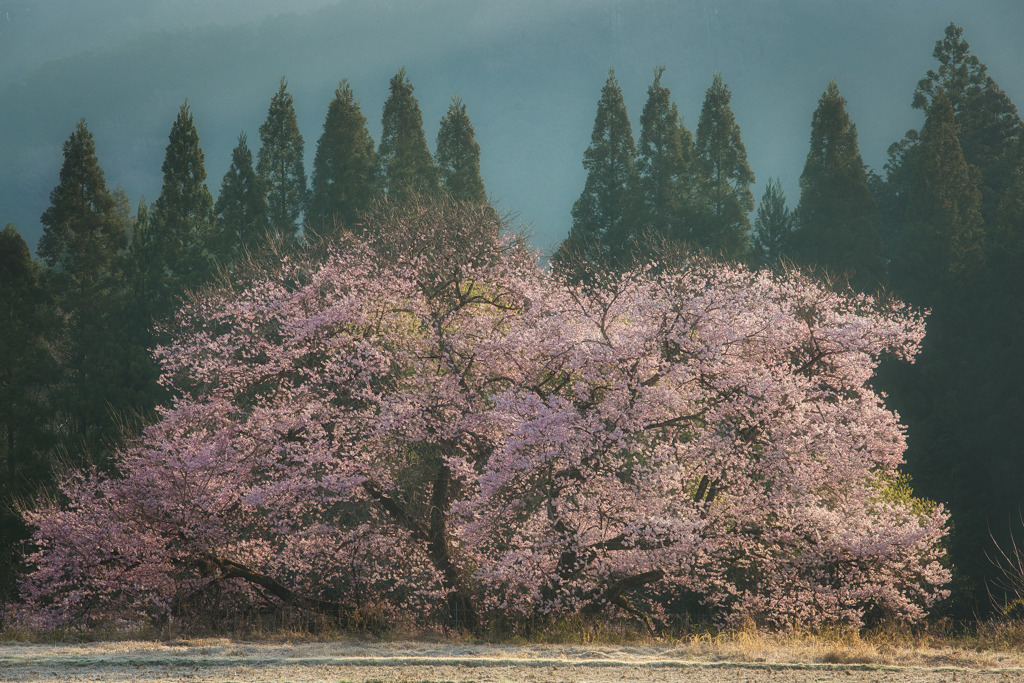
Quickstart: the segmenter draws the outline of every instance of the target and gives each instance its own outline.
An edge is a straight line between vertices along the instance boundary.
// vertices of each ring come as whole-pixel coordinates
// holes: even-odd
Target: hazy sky
[[[664,78],[691,132],[696,126],[704,93],[717,70],[733,93],[732,104],[756,178],[755,199],[770,176],[781,178],[790,207],[798,202],[798,180],[807,151],[812,113],[830,80],[836,80],[857,128],[864,162],[881,174],[888,146],[923,120],[909,105],[916,82],[936,65],[931,52],[951,20],[963,27],[971,48],[1014,102],[1024,107],[1024,2],[1017,0],[403,0],[364,2],[315,0],[0,0],[0,225],[13,221],[33,247],[42,231],[38,220],[58,179],[62,145],[80,117],[87,119],[109,186],[121,186],[133,201],[157,199],[167,135],[181,103],[188,97],[205,153],[210,190],[216,196],[239,132],[246,132],[255,150],[259,128],[281,76],[287,77],[305,142],[308,174],[329,102],[340,79],[349,79],[376,142],[389,78],[403,65],[417,91],[430,144],[453,94],[465,101],[481,147],[485,186],[499,208],[516,212],[541,248],[554,248],[570,229],[570,209],[583,187],[582,155],[589,142],[597,102],[609,68],[614,67],[625,96],[635,137],[654,66],[667,66]]]

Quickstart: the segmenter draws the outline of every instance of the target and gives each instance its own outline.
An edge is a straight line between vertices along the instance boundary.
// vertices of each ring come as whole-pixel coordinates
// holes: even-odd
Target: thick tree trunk
[[[413,517],[403,503],[385,494],[375,482],[365,481],[362,488],[390,515],[393,520],[408,531],[414,539],[424,543],[428,558],[441,575],[443,583],[448,592],[446,599],[449,623],[453,626],[477,630],[480,624],[474,600],[450,554],[448,519],[448,512],[450,508],[450,495],[451,473],[446,464],[439,463],[432,484],[429,517],[425,525]]]
[[[446,464],[439,464],[437,473],[434,479],[431,501],[427,550],[432,562],[442,574],[446,587],[449,591],[447,599],[449,622],[455,627],[463,626],[471,630],[476,630],[479,624],[474,602],[465,586],[461,576],[451,557],[449,549],[448,512],[450,508],[450,495],[451,473]]]

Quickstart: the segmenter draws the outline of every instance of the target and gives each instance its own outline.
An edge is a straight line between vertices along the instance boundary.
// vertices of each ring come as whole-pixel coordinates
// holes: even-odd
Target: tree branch
[[[215,556],[210,556],[207,561],[220,571],[220,579],[229,579],[238,578],[261,587],[269,594],[287,603],[311,608],[318,612],[329,615],[338,619],[344,624],[349,623],[348,608],[339,603],[306,596],[297,593],[273,577],[263,574],[229,559]]]

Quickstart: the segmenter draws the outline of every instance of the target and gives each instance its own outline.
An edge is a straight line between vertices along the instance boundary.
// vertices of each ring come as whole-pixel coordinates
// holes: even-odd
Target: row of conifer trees
[[[572,210],[572,231],[551,259],[556,270],[575,280],[657,258],[668,250],[684,250],[776,269],[791,263],[815,268],[838,283],[869,291],[890,291],[933,312],[922,358],[912,367],[882,365],[879,380],[911,429],[907,464],[919,493],[948,503],[953,513],[952,557],[961,577],[964,610],[992,576],[983,558],[988,531],[1023,504],[1024,456],[1013,427],[1024,419],[1024,364],[1014,341],[1024,335],[1024,149],[1018,112],[963,39],[961,29],[951,24],[933,53],[940,66],[921,79],[911,102],[925,113],[924,125],[891,146],[884,177],[867,170],[859,153],[856,130],[835,82],[828,85],[811,117],[810,146],[795,209],[788,208],[778,179],[769,180],[751,225],[753,175],[730,104],[731,93],[718,74],[707,91],[695,134],[686,129],[657,68],[635,141],[614,71],[602,89],[590,145],[583,155],[586,183]],[[151,206],[141,200],[134,218],[124,193],[109,191],[84,121],[67,139],[59,183],[52,192],[36,261],[12,225],[0,234],[0,269],[4,330],[0,337],[0,430],[3,467],[0,585],[8,587],[22,529],[12,503],[49,480],[57,454],[78,464],[91,459],[103,467],[105,455],[165,401],[148,350],[166,339],[167,322],[179,296],[246,258],[330,239],[341,226],[351,227],[382,198],[399,203],[429,198],[486,204],[477,145],[464,103],[455,98],[441,123],[434,155],[427,148],[418,104],[403,69],[392,80],[383,112],[381,142],[375,146],[350,87],[343,80],[330,103],[308,184],[293,103],[283,80],[269,107],[256,158],[241,135],[215,203],[207,187],[203,153],[188,104],[182,106],[169,135],[161,194]]]
[[[1012,546],[1011,535],[1024,533],[1020,515],[1024,505],[1024,450],[1017,430],[1024,421],[1024,357],[1019,348],[1024,329],[1024,126],[1014,104],[971,51],[960,27],[950,24],[932,52],[938,66],[926,73],[908,101],[924,114],[924,124],[890,146],[882,175],[868,169],[861,158],[856,129],[835,81],[829,84],[812,115],[810,140],[796,209],[788,208],[778,180],[769,180],[751,226],[753,174],[730,106],[730,92],[718,75],[707,91],[695,135],[686,129],[657,69],[641,116],[639,142],[634,141],[622,94],[613,71],[602,90],[590,145],[585,152],[586,186],[572,209],[572,229],[553,258],[555,267],[581,281],[607,270],[621,270],[678,249],[770,268],[810,267],[835,284],[887,297],[892,294],[931,313],[922,353],[915,365],[883,363],[875,380],[909,427],[907,466],[918,493],[947,504],[953,516],[949,559],[955,568],[957,599],[948,608],[967,618],[986,611],[990,588],[999,602],[1000,571],[987,559]]]
[[[157,406],[169,399],[159,385],[150,350],[168,339],[169,322],[182,295],[246,261],[280,255],[330,240],[343,226],[355,227],[358,217],[384,198],[391,204],[423,199],[477,203],[487,202],[479,167],[480,150],[464,105],[456,96],[441,122],[434,156],[427,147],[419,105],[404,69],[393,77],[384,110],[382,140],[375,146],[349,84],[342,80],[330,102],[308,184],[303,159],[303,142],[286,82],[282,80],[259,130],[260,147],[255,157],[242,133],[215,202],[208,188],[204,155],[188,102],[182,105],[171,128],[164,161],[161,193],[153,204],[140,200],[134,216],[124,191],[109,189],[87,124],[82,120],[64,143],[60,178],[40,219],[44,228],[35,259],[13,224],[0,234],[0,444],[0,609],[10,595],[24,530],[16,508],[52,481],[53,471],[66,465],[107,467],[110,451],[152,417]]]

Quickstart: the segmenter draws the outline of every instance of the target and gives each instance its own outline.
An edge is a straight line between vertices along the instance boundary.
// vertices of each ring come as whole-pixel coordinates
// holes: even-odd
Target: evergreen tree
[[[894,279],[900,292],[915,303],[933,305],[964,286],[964,278],[977,277],[984,260],[984,233],[980,209],[981,199],[977,169],[967,164],[957,137],[954,113],[950,100],[941,94],[930,105],[912,170],[913,175],[908,198],[907,223],[897,255]]]
[[[128,371],[124,389],[132,394],[133,413],[144,422],[152,421],[154,408],[165,401],[167,393],[158,383],[159,369],[150,352],[158,340],[154,330],[154,317],[157,311],[154,297],[164,293],[163,269],[154,263],[148,263],[149,249],[152,245],[150,216],[147,201],[143,195],[139,200],[135,216],[131,223],[131,238],[127,248],[122,255],[122,277],[125,290],[124,311],[124,335],[125,361]]]
[[[16,547],[29,535],[16,509],[18,498],[30,493],[49,479],[47,452],[51,440],[49,430],[52,410],[46,403],[47,390],[55,379],[55,362],[49,351],[51,328],[38,264],[32,259],[27,245],[13,225],[9,224],[0,234],[0,610],[14,587],[18,560]]]
[[[188,289],[205,281],[210,273],[210,260],[207,253],[213,226],[213,200],[206,183],[205,156],[199,144],[199,137],[187,101],[181,107],[169,135],[169,142],[162,167],[163,179],[161,193],[153,206],[145,236],[145,244],[135,252],[143,260],[136,266],[150,279],[146,287],[152,317],[160,319],[173,311],[177,298]]]
[[[148,288],[157,281],[145,269],[148,256],[147,250],[151,244],[149,212],[148,205],[143,194],[140,198],[137,206],[136,215],[131,227],[131,232],[127,248],[123,255],[123,271],[128,291],[132,293],[128,298],[140,301],[148,301],[151,294]]]
[[[986,224],[994,222],[997,208],[1013,169],[1016,143],[1024,137],[1024,126],[1014,105],[987,71],[987,67],[970,51],[969,44],[963,38],[963,29],[951,23],[945,30],[944,37],[936,43],[933,55],[939,62],[938,70],[928,70],[926,77],[919,82],[913,98],[913,107],[928,111],[936,98],[943,95],[949,99],[957,125],[957,134],[967,163],[977,167],[981,171],[982,213]]]
[[[950,550],[952,563],[963,573],[956,616],[974,616],[988,601],[986,582],[992,578],[990,535],[1007,543],[1005,520],[1016,518],[1024,503],[1019,484],[1024,478],[1018,430],[1024,411],[1019,389],[1024,380],[1024,363],[1018,347],[1024,332],[1024,310],[1020,305],[1023,265],[1015,246],[1021,233],[1014,220],[1018,178],[1013,172],[1022,126],[1016,110],[963,39],[960,27],[950,24],[933,52],[939,66],[919,82],[912,105],[927,112],[924,126],[891,147],[883,200],[893,239],[891,278],[897,293],[912,303],[932,308],[921,356],[916,365],[899,368],[883,365],[881,379],[909,428],[908,468],[921,494],[947,503],[953,517]]]
[[[975,581],[960,598],[972,603],[984,597],[984,577],[990,572],[984,557],[990,522],[1017,508],[1004,502],[1008,493],[1002,481],[1011,470],[1013,437],[1007,442],[1008,394],[994,391],[1006,376],[1014,376],[1013,366],[995,344],[995,330],[1006,315],[993,300],[999,294],[988,287],[984,267],[984,240],[978,170],[967,163],[956,135],[955,118],[950,100],[940,93],[932,102],[917,142],[902,168],[907,174],[905,223],[891,265],[891,279],[897,294],[912,304],[932,308],[921,356],[915,366],[883,368],[881,379],[913,435],[907,457],[908,469],[919,491],[948,505],[953,515],[952,561]]]
[[[314,163],[308,228],[320,235],[332,235],[338,226],[354,226],[360,214],[366,211],[380,190],[379,170],[373,141],[366,127],[366,121],[347,81],[341,81],[329,106],[322,135],[318,142]]]
[[[72,454],[78,454],[81,447],[98,455],[121,435],[117,415],[131,410],[133,406],[119,390],[125,383],[125,358],[129,355],[124,347],[123,291],[119,278],[119,253],[125,244],[125,225],[114,196],[109,192],[95,152],[93,137],[82,120],[64,145],[64,157],[59,183],[50,194],[50,205],[40,218],[45,230],[39,242],[39,254],[47,266],[54,303],[66,322],[61,381],[52,398],[62,426],[61,434]]]
[[[390,93],[384,105],[382,121],[382,136],[379,148],[379,155],[384,184],[390,201],[402,202],[412,196],[436,197],[440,194],[439,173],[427,146],[418,102],[413,95],[413,87],[403,68],[390,80]]]
[[[749,248],[749,213],[755,208],[750,186],[756,179],[749,166],[739,127],[730,108],[731,93],[720,75],[716,73],[705,97],[696,132],[695,149],[700,163],[698,210],[691,239],[693,246],[728,259],[744,258]]]
[[[869,188],[878,205],[881,217],[880,230],[883,258],[888,264],[894,261],[904,227],[907,211],[907,202],[911,181],[911,169],[918,144],[918,132],[912,129],[899,141],[892,143],[887,150],[888,157],[884,167],[885,174],[884,178],[869,172]]]
[[[1000,272],[1013,273],[1019,276],[1024,275],[1024,212],[1024,155],[1022,155],[1017,166],[1012,174],[997,211],[993,241],[995,245],[994,251],[1002,265]]]
[[[303,139],[299,131],[292,96],[286,91],[287,82],[282,77],[278,91],[272,98],[266,119],[259,129],[261,147],[258,154],[257,171],[267,195],[270,226],[287,241],[294,240],[308,201],[307,180],[304,167],[303,152]]]
[[[223,264],[233,264],[242,254],[258,252],[262,243],[268,239],[268,209],[264,189],[253,167],[252,154],[247,145],[246,135],[242,132],[232,153],[232,163],[223,178],[219,195],[214,207],[217,238],[213,240],[212,247],[218,261]]]
[[[756,265],[777,268],[788,249],[793,232],[794,222],[793,212],[786,206],[786,200],[780,182],[774,178],[768,180],[757,211],[752,239],[752,255]]]
[[[868,186],[868,176],[858,148],[856,128],[845,110],[845,101],[833,80],[821,97],[812,118],[810,148],[800,180],[801,196],[797,211],[798,228],[793,240],[793,255],[801,263],[822,267],[831,273],[848,276],[851,285],[862,290],[876,288],[883,275],[880,212]]]
[[[46,387],[55,379],[54,370],[55,362],[48,349],[47,329],[50,323],[45,312],[46,302],[39,266],[31,257],[27,244],[11,223],[0,234],[0,469],[5,475],[0,478],[7,486],[0,486],[0,500],[5,492],[12,493],[22,488],[19,483],[23,480],[41,480],[47,470],[41,455],[48,445],[47,420],[52,411],[45,404]]]
[[[440,175],[442,189],[455,200],[478,204],[487,203],[487,197],[480,171],[480,145],[475,141],[473,128],[467,114],[465,105],[456,95],[452,101],[447,114],[441,121],[437,138],[436,159]]]
[[[637,186],[636,149],[621,90],[611,68],[599,101],[590,144],[584,154],[583,165],[587,175],[583,192],[572,207],[572,224],[569,235],[554,255],[554,264],[566,277],[577,280],[586,279],[586,272],[619,267],[631,258],[627,251],[637,220]]]
[[[57,289],[66,292],[74,291],[86,297],[97,288],[103,289],[109,286],[118,252],[125,244],[125,226],[118,216],[116,202],[106,186],[103,172],[98,163],[93,137],[82,119],[63,146],[64,157],[59,183],[50,194],[51,205],[40,217],[45,230],[38,244],[38,254],[54,272]]]
[[[688,225],[692,217],[691,200],[686,194],[693,186],[691,175],[694,156],[694,143],[692,135],[683,125],[676,106],[671,100],[669,89],[661,85],[661,77],[665,69],[659,66],[655,71],[655,78],[648,90],[648,98],[642,114],[637,164],[640,194],[638,223],[640,231],[647,231],[655,241],[668,240],[680,242],[689,240]],[[650,251],[638,244],[634,247],[638,252]],[[643,239],[643,233],[635,236],[638,241]]]

